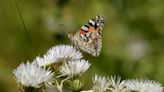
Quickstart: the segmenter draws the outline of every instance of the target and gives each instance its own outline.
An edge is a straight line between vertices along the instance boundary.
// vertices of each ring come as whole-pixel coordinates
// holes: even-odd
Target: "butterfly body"
[[[103,29],[105,19],[103,15],[99,15],[89,20],[88,23],[87,23],[81,27],[81,29],[74,34],[70,34],[68,35],[71,40],[76,47],[94,56],[99,56],[100,52],[101,52],[102,44],[102,27]]]

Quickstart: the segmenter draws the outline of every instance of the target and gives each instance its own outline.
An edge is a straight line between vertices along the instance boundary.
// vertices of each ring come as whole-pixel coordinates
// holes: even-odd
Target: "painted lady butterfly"
[[[81,29],[74,34],[68,34],[68,36],[76,47],[92,55],[93,56],[99,56],[100,52],[101,52],[102,44],[102,29],[104,25],[105,19],[106,18],[102,15],[97,15],[99,16],[96,16],[88,21],[88,23],[87,23],[81,27]]]

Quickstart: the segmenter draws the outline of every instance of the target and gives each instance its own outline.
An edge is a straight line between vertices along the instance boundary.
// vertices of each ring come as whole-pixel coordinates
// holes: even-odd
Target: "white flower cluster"
[[[72,77],[78,75],[80,76],[82,74],[90,67],[90,63],[87,61],[83,59],[80,59],[83,57],[81,52],[72,46],[66,45],[58,45],[60,46],[55,46],[50,49],[47,51],[46,55],[43,56],[43,58],[39,57],[38,56],[35,60],[39,66],[46,66],[50,64],[52,64],[56,62],[64,61],[64,64],[60,67],[59,71],[61,72],[61,76],[67,76]]]
[[[87,61],[83,59],[80,59],[83,57],[81,52],[72,46],[68,45],[57,45],[59,46],[55,46],[48,50],[46,54],[41,57],[36,57],[32,63],[27,62],[26,64],[22,63],[18,68],[13,71],[14,74],[16,78],[16,81],[20,84],[26,87],[32,87],[36,88],[40,87],[40,84],[47,83],[52,83],[48,81],[51,80],[51,82],[54,77],[54,74],[49,70],[51,69],[46,69],[44,68],[48,65],[54,64],[57,62],[58,62],[62,61],[63,63],[59,68],[58,70],[60,73],[61,74],[56,76],[67,76],[72,78],[75,76],[80,76],[89,68],[91,64]]]
[[[66,45],[57,45],[59,46],[55,46],[48,50],[46,54],[41,57],[36,57],[31,64],[30,62],[20,64],[17,68],[13,70],[17,83],[23,85],[21,86],[28,87],[39,88],[44,85],[41,84],[52,84],[61,92],[63,86],[63,82],[68,81],[66,82],[71,84],[74,83],[71,87],[78,91],[81,90],[82,86],[80,78],[84,72],[85,73],[88,70],[91,65],[87,60],[81,59],[83,57],[80,51],[73,47],[74,46]],[[93,88],[87,91],[80,91],[83,92],[109,92],[107,91],[114,92],[135,92],[163,92],[163,88],[160,83],[154,81],[148,80],[137,79],[127,80],[121,80],[121,77],[111,76],[113,77],[105,77],[97,75],[95,75],[92,80],[93,80]],[[57,69],[57,74],[54,73],[56,73],[55,69],[54,71],[50,70],[51,67],[47,69],[47,66],[52,64],[53,65],[60,62],[61,64]],[[55,78],[66,78],[58,82],[58,79]],[[72,79],[76,78],[75,79],[75,80]],[[56,85],[53,84],[56,83]],[[75,85],[78,84],[80,85]]]
[[[101,76],[95,75],[95,77],[93,79],[93,86],[92,90],[84,91],[80,91],[83,92],[107,92],[105,91],[110,90],[110,92],[163,92],[163,88],[160,83],[153,81],[149,80],[133,79],[129,80],[125,80],[121,81],[121,77],[117,77],[115,76],[110,78],[106,78]]]

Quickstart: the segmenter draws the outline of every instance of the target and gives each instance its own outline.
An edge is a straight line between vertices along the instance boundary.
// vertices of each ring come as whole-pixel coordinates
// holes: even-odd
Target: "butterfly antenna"
[[[23,19],[23,17],[20,10],[18,6],[17,0],[14,0],[17,11],[20,17],[20,19],[22,23],[25,34],[26,37],[29,44],[31,44],[30,41],[30,40],[27,29],[25,25],[25,23]]]

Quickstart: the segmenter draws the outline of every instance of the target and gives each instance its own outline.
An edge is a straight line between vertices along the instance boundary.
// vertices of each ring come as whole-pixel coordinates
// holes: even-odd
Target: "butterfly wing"
[[[81,27],[80,31],[78,31],[73,35],[68,36],[70,37],[74,45],[84,51],[94,56],[99,56],[100,52],[101,52],[102,44],[102,27],[103,29],[105,19],[103,15],[99,15],[89,20],[88,23],[87,23]]]

